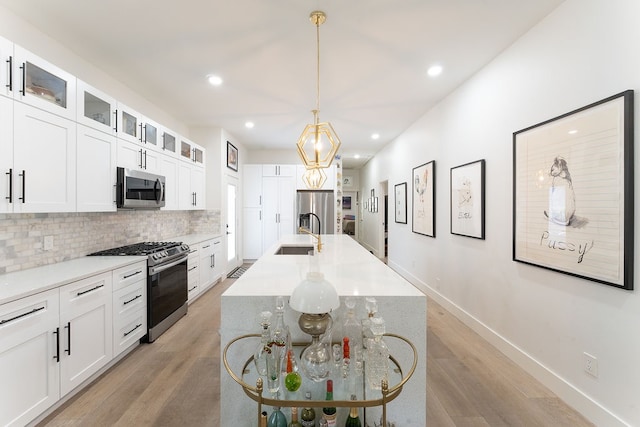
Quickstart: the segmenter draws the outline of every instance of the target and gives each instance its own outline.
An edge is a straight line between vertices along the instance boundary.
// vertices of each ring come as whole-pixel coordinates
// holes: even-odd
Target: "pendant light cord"
[[[316,23],[317,43],[317,82],[316,105],[316,110],[319,111],[319,107],[320,85],[320,39],[319,30],[320,24],[319,19]]]

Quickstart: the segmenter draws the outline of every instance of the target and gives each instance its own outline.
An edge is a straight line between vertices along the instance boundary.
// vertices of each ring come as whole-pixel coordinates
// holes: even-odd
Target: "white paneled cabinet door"
[[[244,207],[243,212],[243,259],[258,259],[262,254],[262,208]]]
[[[116,158],[117,148],[116,137],[89,127],[79,124],[78,128],[77,151],[77,212],[100,212],[115,211]]]
[[[279,223],[278,232],[278,239],[284,235],[295,233],[294,226],[297,222],[294,218],[295,214],[295,199],[296,195],[295,186],[295,179],[293,175],[290,177],[280,178],[278,182]]]
[[[76,123],[34,107],[17,102],[14,107],[14,212],[71,212],[76,210]]]
[[[0,409],[0,425],[21,426],[26,425],[37,416],[55,403],[59,398],[59,371],[57,346],[59,335],[59,298],[58,289],[53,289],[0,306]]]
[[[13,92],[15,89],[15,79],[13,75],[14,47],[13,43],[1,37],[0,38],[0,64],[7,64],[4,66],[0,66],[0,95],[13,98]]]
[[[215,259],[214,250],[214,240],[209,240],[201,243],[199,246],[200,259],[199,263],[200,277],[200,286],[201,290],[209,286],[214,280]]]
[[[71,283],[60,288],[60,351],[61,355],[60,372],[60,388],[62,397],[86,380],[109,362],[112,358],[113,351],[112,272],[100,274],[83,280]]]
[[[179,192],[178,196],[179,200],[179,210],[191,210],[195,208],[195,198],[192,189],[191,178],[192,178],[191,174],[192,164],[180,160],[179,165],[179,176],[178,180],[179,188]]]
[[[12,212],[15,201],[14,197],[15,191],[15,180],[17,176],[13,167],[13,100],[6,97],[0,97],[0,192],[0,213]]]
[[[162,210],[177,210],[179,207],[179,198],[178,200],[179,190],[178,184],[179,178],[179,161],[178,159],[167,154],[159,154],[159,174],[165,177],[165,206]]]
[[[243,166],[243,207],[252,207],[254,208],[262,206],[262,165],[251,164]]]
[[[191,171],[191,183],[192,189],[195,195],[194,209],[205,209],[205,173],[204,168],[198,166],[194,166]]]
[[[278,241],[279,233],[278,227],[279,221],[278,187],[278,177],[263,177],[263,251]]]

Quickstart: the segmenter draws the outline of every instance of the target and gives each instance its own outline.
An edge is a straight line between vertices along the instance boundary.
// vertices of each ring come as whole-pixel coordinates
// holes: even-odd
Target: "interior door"
[[[238,245],[239,233],[237,232],[238,228],[238,181],[236,178],[228,177],[227,188],[227,222],[226,226],[227,242],[227,263],[229,271],[241,265],[241,262],[238,256]]]

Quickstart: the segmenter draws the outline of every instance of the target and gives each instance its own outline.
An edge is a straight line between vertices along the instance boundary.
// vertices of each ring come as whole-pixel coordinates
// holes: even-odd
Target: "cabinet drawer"
[[[50,330],[53,331],[58,324],[59,314],[59,292],[57,288],[51,290],[17,300],[0,306],[0,353],[9,348],[11,348],[28,338],[44,333]]]
[[[113,293],[113,303],[114,319],[117,320],[127,316],[131,313],[140,310],[146,310],[147,301],[146,292],[147,285],[145,280],[141,280],[118,290]]]
[[[140,261],[140,262],[117,269],[113,271],[113,289],[116,290],[125,287],[142,279],[146,280],[147,274],[147,265],[146,261]]]
[[[113,339],[114,337],[114,357],[129,347],[134,344],[147,333],[146,310],[139,310],[139,311],[130,313],[130,314],[114,322]]]

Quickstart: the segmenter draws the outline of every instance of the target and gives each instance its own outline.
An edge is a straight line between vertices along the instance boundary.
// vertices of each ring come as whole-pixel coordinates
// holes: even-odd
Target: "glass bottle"
[[[349,338],[350,346],[352,350],[358,347],[362,347],[362,325],[356,318],[355,310],[357,299],[351,296],[345,299],[345,306],[347,307],[347,311],[343,325],[343,335]]]
[[[292,407],[291,410],[291,420],[288,426],[289,427],[302,427],[302,425],[298,420],[298,408],[296,407]]]
[[[343,349],[342,368],[342,377],[346,384],[349,377],[350,369],[350,342],[349,337],[344,336],[343,340],[343,344],[342,349]]]
[[[294,356],[293,351],[291,348],[287,353],[287,364],[285,380],[285,386],[289,392],[293,392],[297,391],[300,387],[302,383],[302,379],[300,375],[297,371],[297,367],[294,369]]]
[[[314,408],[309,406],[310,407],[304,407],[301,414],[301,423],[303,427],[315,427],[316,425],[315,420],[316,416]],[[308,390],[305,394],[305,400],[311,400],[311,394]]]
[[[375,317],[371,319],[371,331],[373,335],[373,339],[367,344],[367,349],[365,362],[365,374],[368,380],[369,387],[380,391],[382,380],[388,380],[389,358],[389,351],[382,337],[385,332],[385,323],[383,318]]]
[[[280,366],[285,369],[286,355],[288,350],[287,345],[291,343],[288,325],[285,324],[284,319],[285,304],[283,296],[278,296],[276,300],[275,315],[275,320],[271,328],[271,335],[270,346],[272,347],[272,351],[276,352],[281,359]]]
[[[285,416],[280,409],[280,407],[274,407],[274,410],[269,417],[267,424],[267,427],[287,427],[287,421]]]
[[[346,427],[362,427],[362,424],[359,418],[358,408],[354,406],[350,408],[350,410],[349,415],[346,421],[345,426]],[[355,401],[356,399],[356,395],[352,393],[351,397],[351,401]]]
[[[327,422],[327,427],[335,427],[337,424],[337,412],[336,407],[328,406],[322,408],[323,417]],[[333,401],[333,382],[330,378],[326,383],[327,390],[326,393],[326,401],[329,402]]]
[[[260,324],[262,329],[261,334],[261,341],[254,355],[254,361],[258,375],[263,376],[267,375],[266,357],[270,338],[270,328],[272,313],[269,311],[263,311],[260,315]]]
[[[376,299],[373,297],[365,297],[365,307],[367,311],[367,318],[362,320],[362,342],[363,348],[367,348],[368,343],[373,337],[371,330],[371,319],[375,317],[378,308]]]

